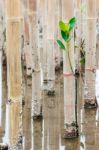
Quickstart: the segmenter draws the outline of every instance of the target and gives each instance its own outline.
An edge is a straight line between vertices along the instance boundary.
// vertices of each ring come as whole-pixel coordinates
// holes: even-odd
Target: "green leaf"
[[[63,31],[61,31],[61,35],[64,40],[67,41],[68,41],[69,37],[69,34]]]
[[[63,43],[61,42],[63,41],[57,40],[57,42],[60,48],[65,50],[65,47]]]
[[[70,28],[70,24],[65,24],[66,28],[66,32],[69,32]]]
[[[69,24],[65,24],[63,21],[59,21],[59,27],[61,31],[68,32],[70,28],[70,25]]]
[[[79,48],[79,46],[75,45],[74,48]]]
[[[76,23],[76,18],[74,17],[69,20],[70,30],[71,30],[75,27]]]
[[[85,58],[84,57],[80,59],[80,62],[82,65],[85,64]]]

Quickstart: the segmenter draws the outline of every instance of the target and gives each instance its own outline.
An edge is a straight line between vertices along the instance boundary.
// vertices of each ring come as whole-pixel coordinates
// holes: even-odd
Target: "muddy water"
[[[63,97],[63,85],[61,76],[57,76],[59,77],[56,77],[56,93],[55,97],[48,97],[44,91],[42,94],[43,116],[43,120],[41,121],[33,121],[32,118],[31,107],[32,93],[31,95],[32,89],[31,84],[32,79],[30,78],[25,78],[25,104],[23,108],[23,150],[99,150],[99,109],[91,110],[87,110],[85,111],[81,105],[80,99],[82,98],[79,98],[79,106],[78,111],[79,109],[79,123],[80,133],[79,138],[72,140],[66,140],[63,138],[64,130],[64,115],[63,104],[64,106]],[[5,103],[7,98],[7,93],[6,76],[6,72],[4,68],[3,75],[3,99],[2,104],[0,109],[1,113],[0,135],[0,142],[6,141],[7,143],[7,136],[5,136],[7,131],[5,122],[6,118],[6,107]],[[97,81],[97,88],[98,86],[98,79]],[[97,98],[98,96],[98,91],[97,93]]]

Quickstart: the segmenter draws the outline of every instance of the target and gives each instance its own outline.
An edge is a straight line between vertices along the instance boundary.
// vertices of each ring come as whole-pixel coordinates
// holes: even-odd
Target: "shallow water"
[[[27,78],[25,81],[25,94],[26,92],[25,101],[25,105],[23,109],[23,150],[99,150],[99,108],[97,109],[91,110],[87,110],[85,111],[82,106],[83,101],[82,103],[81,98],[79,98],[79,105],[78,112],[80,112],[78,115],[79,127],[80,131],[78,132],[80,133],[79,138],[72,140],[66,140],[63,138],[64,130],[64,112],[63,89],[63,85],[61,76],[58,76],[56,80],[56,93],[55,97],[48,97],[44,91],[42,94],[43,116],[43,120],[41,121],[33,121],[31,115],[31,102],[32,96],[31,92],[32,92],[31,82],[32,78]],[[0,137],[0,142],[4,142],[3,141],[7,142],[8,139],[4,136],[6,135],[7,137],[7,134],[5,134],[5,130],[7,133],[7,124],[5,124],[6,117],[5,119],[6,109],[5,102],[7,98],[7,93],[6,76],[6,72],[4,68],[3,75],[3,100],[1,103],[1,113],[2,111],[1,116]],[[99,75],[99,71],[97,71],[96,82],[96,93],[98,100],[99,98],[99,94],[98,96],[99,90],[99,81],[97,77]]]

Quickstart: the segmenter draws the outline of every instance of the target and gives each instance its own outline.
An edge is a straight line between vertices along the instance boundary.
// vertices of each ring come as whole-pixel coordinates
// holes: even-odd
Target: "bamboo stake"
[[[3,88],[2,77],[3,73],[2,64],[2,59],[3,45],[4,41],[2,40],[4,39],[3,36],[3,22],[4,24],[3,20],[3,16],[1,15],[3,15],[0,11],[0,143],[2,143],[2,137],[4,136],[3,133],[4,129],[5,130],[4,126],[5,128],[4,122],[5,124],[5,112],[3,116],[3,110],[5,110],[1,107],[4,106],[3,94],[2,90],[3,92],[2,86]],[[2,144],[0,144],[0,148],[2,148]]]
[[[79,74],[78,82],[77,83],[77,88],[78,86],[77,91],[78,95],[77,93],[77,99],[79,99],[78,102],[77,107],[78,105],[78,111],[77,109],[78,115],[79,120],[78,118],[78,125],[80,122],[80,116],[81,116],[80,112],[81,110],[79,108],[82,102],[80,101],[83,97],[83,83],[84,85],[83,81],[84,83],[83,79],[84,81],[83,77],[83,73],[82,66],[84,66],[80,63],[81,59],[81,54],[82,54],[84,50],[83,51],[82,33],[81,35],[83,22],[82,19],[82,14],[81,7],[82,5],[81,0],[76,0],[75,3],[75,15],[77,19],[77,20],[74,36],[74,43],[77,47],[78,45],[78,48],[75,48],[75,65],[76,69]]]
[[[85,95],[84,93],[85,105],[84,103],[85,108],[96,108],[97,106],[97,104],[95,92],[95,78],[96,62],[96,0],[87,0],[87,28],[86,43],[87,43],[86,46],[86,57],[85,74]],[[91,37],[93,38],[90,38]]]
[[[61,20],[61,7],[60,0],[59,0],[55,2],[55,7],[54,5],[55,9],[54,7],[55,11],[55,15],[54,28],[55,29],[54,34],[54,39],[57,39],[59,36],[58,27],[57,29],[59,20]],[[56,71],[60,70],[61,56],[61,52],[57,44],[57,43],[54,44],[55,52],[55,69]]]
[[[24,4],[23,9],[24,23],[24,47],[23,54],[24,64],[25,62],[24,67],[26,67],[26,70],[27,76],[31,76],[32,74],[32,55],[30,41],[30,36],[28,35],[30,35],[29,31],[30,33],[29,29],[29,25],[28,10],[28,2],[25,0],[23,6]]]
[[[48,9],[47,16],[48,17],[47,24],[47,52],[48,58],[47,58],[48,74],[48,95],[54,95],[55,93],[55,57],[54,53],[55,55],[54,44],[54,30],[55,32],[54,26],[55,16],[54,18],[55,10],[54,8],[55,4],[55,0],[51,1],[52,0],[48,0],[48,4],[47,5]]]
[[[32,46],[31,45],[32,49],[32,65],[33,63],[32,70],[32,103],[33,101],[32,106],[32,115],[34,119],[37,119],[42,117],[41,110],[41,73],[40,58],[40,50],[38,49],[37,40],[37,30],[38,32],[37,27],[37,11],[38,1],[34,0],[33,1],[29,0],[28,3],[29,1],[28,6],[29,10],[28,15],[29,15],[30,31],[30,38],[31,36],[30,42],[32,43],[30,43]]]
[[[9,144],[11,148],[17,147],[18,149],[20,145],[20,142],[22,142],[22,136],[21,125],[23,124],[20,124],[22,120],[20,112],[21,111],[22,93],[22,79],[21,60],[21,42],[20,44],[21,38],[21,17],[22,19],[21,14],[20,6],[21,8],[20,0],[16,0],[10,1],[12,0],[7,0],[6,3],[6,30],[7,48],[7,69],[8,93],[8,103],[7,105],[8,111],[9,125]]]
[[[42,21],[43,35],[43,54],[41,55],[44,55],[40,57],[42,57],[41,64],[42,69],[43,83],[43,89],[46,90],[47,90],[48,86],[47,84],[48,82],[48,72],[47,67],[48,69],[47,62],[47,56],[48,58],[47,53],[47,20],[46,22],[47,18],[47,0],[40,0],[41,9],[42,13],[41,11],[42,17]]]
[[[73,72],[75,72],[74,53],[74,42],[73,38],[72,38],[68,44],[67,51],[65,51],[64,50],[63,56],[64,60],[63,65],[64,63],[64,130],[65,128],[64,134],[64,138],[73,138],[78,136],[77,123],[77,119],[75,115],[75,110],[76,112],[75,105],[75,78],[71,70],[70,64],[69,62],[69,58],[70,56],[72,66],[73,68]],[[74,16],[74,1],[72,0],[65,0],[65,1],[63,0],[62,3],[62,16],[65,22]],[[70,76],[65,76],[65,74],[70,74]],[[69,53],[69,57],[67,52],[68,50]],[[73,32],[72,35],[73,36]]]
[[[45,74],[44,72],[45,70],[44,71],[46,62],[46,60],[44,65],[43,63],[46,57],[46,54],[44,59],[43,55],[44,57],[44,45],[46,42],[44,44],[44,36],[45,38],[44,32],[45,29],[44,26],[45,21],[44,23],[45,9],[45,0],[38,0],[37,13],[37,18],[38,22],[37,29],[38,27],[37,36],[37,42],[38,48],[40,52],[40,57],[41,71],[41,78],[42,88],[45,89],[47,88],[44,86],[44,84],[43,80],[47,81],[44,79]]]
[[[99,67],[99,59],[98,61],[99,55],[99,50],[98,52],[99,46],[99,41],[98,43],[99,39],[99,11],[97,7],[97,18],[96,27],[97,33],[96,40],[97,38],[96,49],[96,58],[97,70]],[[97,0],[96,2],[98,3]],[[97,5],[98,5],[98,4],[97,3]]]
[[[29,35],[29,31],[30,33],[29,28],[29,21],[27,17],[24,17],[24,37],[25,43],[24,50],[25,56],[26,66],[27,76],[31,76],[32,74],[32,54],[31,49],[30,42],[29,38],[30,40]]]
[[[0,111],[0,125],[1,127],[1,122],[2,118],[1,117],[2,117],[1,112],[2,114],[2,107],[1,109],[3,101],[2,100],[2,54],[4,41],[2,40],[4,39],[3,34],[4,29],[3,28],[3,21],[1,13],[0,15],[0,109],[1,107]]]
[[[76,9],[75,7],[75,13],[77,20],[76,29],[75,30],[75,34],[76,34],[74,38],[76,39],[74,39],[75,41],[75,45],[78,45],[80,48],[81,40],[81,10],[80,9],[81,5],[81,1],[80,0],[76,0],[78,1],[75,1],[75,5]],[[76,68],[79,69],[80,67],[80,50],[79,49],[75,49],[76,63]]]

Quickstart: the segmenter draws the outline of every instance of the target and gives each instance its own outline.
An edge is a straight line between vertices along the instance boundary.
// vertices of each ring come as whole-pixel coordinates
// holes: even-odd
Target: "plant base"
[[[3,143],[0,143],[0,150],[8,150],[8,145]]]
[[[67,139],[73,139],[78,137],[79,136],[78,129],[78,125],[74,123],[70,124],[66,124],[66,128],[64,132],[64,138]]]
[[[86,99],[85,101],[84,108],[87,109],[91,109],[99,107],[98,106],[96,99],[95,100],[91,99]]]
[[[55,96],[55,90],[48,90],[47,93],[48,96]]]
[[[43,118],[42,113],[38,115],[35,115],[33,116],[33,120],[42,120]]]
[[[28,74],[30,75],[27,75],[27,78],[32,78],[32,74]]]
[[[43,90],[46,91],[47,91],[48,87],[48,80],[43,80]]]
[[[25,100],[22,100],[22,105],[24,108],[25,104]]]
[[[60,66],[63,70],[63,59],[60,63]]]
[[[55,67],[55,71],[60,73],[60,69],[61,69],[60,65],[56,65]]]
[[[48,82],[48,80],[46,79],[42,81],[44,82],[42,83],[47,84]]]

